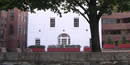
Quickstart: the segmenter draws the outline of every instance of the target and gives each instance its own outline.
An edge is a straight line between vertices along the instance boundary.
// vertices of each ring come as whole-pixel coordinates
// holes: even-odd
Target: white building
[[[41,42],[41,45],[45,45],[47,47],[49,45],[67,44],[74,45],[82,45],[81,49],[82,51],[84,46],[89,46],[90,32],[89,25],[85,19],[81,16],[77,14],[72,13],[64,14],[63,14],[61,18],[56,14],[55,14],[52,12],[49,11],[45,12],[41,11],[36,14],[31,14],[29,17],[28,38],[28,45],[35,45],[35,39],[40,38]]]

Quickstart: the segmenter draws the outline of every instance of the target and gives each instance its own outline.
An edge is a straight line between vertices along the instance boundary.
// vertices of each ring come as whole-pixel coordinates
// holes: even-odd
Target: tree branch
[[[74,0],[85,12],[86,10],[77,0]]]
[[[88,12],[77,0],[73,0],[84,10],[85,14],[87,14],[89,16]]]
[[[102,13],[104,12],[100,11],[97,16],[98,19],[100,19],[100,17],[104,14]]]
[[[90,23],[89,19],[85,16],[85,14],[80,11],[78,10],[80,9],[76,9],[75,6],[73,6],[74,10],[79,12],[88,22],[89,23]]]
[[[88,22],[89,23],[90,23],[89,19],[82,13],[79,11],[79,12]]]
[[[91,3],[87,0],[85,1],[89,4],[88,5]]]

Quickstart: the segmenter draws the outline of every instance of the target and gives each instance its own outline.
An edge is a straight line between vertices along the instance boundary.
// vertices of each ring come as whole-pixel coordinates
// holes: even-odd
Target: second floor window
[[[5,26],[6,28],[7,18],[5,17],[1,17],[1,21],[0,26]]]
[[[105,19],[102,19],[103,24],[115,24],[120,23],[120,19],[107,18],[103,18]]]
[[[123,23],[130,23],[130,18],[124,18],[123,21]]]
[[[10,11],[10,20],[14,20],[14,10],[12,8]]]
[[[74,18],[74,27],[79,27],[79,18]]]
[[[51,18],[50,21],[50,27],[55,27],[55,18]]]

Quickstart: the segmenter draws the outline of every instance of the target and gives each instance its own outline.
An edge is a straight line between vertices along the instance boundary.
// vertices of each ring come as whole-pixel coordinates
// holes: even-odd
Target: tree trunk
[[[89,11],[89,16],[88,14],[89,18],[89,21],[91,33],[91,44],[90,42],[92,50],[94,52],[101,52],[100,45],[99,32],[99,18],[101,17],[98,17],[97,10],[96,1],[98,0],[90,0]]]
[[[90,45],[91,43],[92,52],[101,52],[100,44],[99,31],[99,21],[96,17],[95,20],[93,17],[90,21],[90,25],[91,35],[91,41]]]

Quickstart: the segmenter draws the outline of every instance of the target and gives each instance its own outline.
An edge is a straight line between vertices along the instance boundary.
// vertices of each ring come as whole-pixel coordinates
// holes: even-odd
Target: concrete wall
[[[130,65],[130,53],[119,52],[117,53],[118,52],[114,53],[110,52],[98,53],[94,52],[96,53],[92,53],[76,52],[67,52],[69,53],[62,52],[58,53],[60,52],[47,52],[45,53],[0,53],[0,65],[4,64],[5,65],[17,65],[15,64],[20,65],[53,65],[51,64],[55,65],[59,65],[57,64],[62,65]]]

